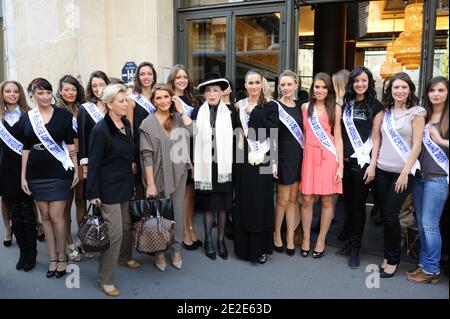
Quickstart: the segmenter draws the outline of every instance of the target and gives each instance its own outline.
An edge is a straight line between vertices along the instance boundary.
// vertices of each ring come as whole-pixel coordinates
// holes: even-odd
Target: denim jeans
[[[448,195],[448,187],[446,177],[435,177],[430,179],[426,179],[415,177],[412,190],[414,206],[417,214],[420,242],[420,249],[419,264],[425,273],[432,274],[439,274],[440,270],[440,262],[442,241],[439,224],[444,205]]]

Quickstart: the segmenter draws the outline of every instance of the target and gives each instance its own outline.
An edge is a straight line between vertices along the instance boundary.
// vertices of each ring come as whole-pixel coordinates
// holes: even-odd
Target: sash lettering
[[[88,102],[81,105],[83,106],[94,121],[96,123],[97,123],[104,118],[104,116],[100,111],[97,106],[97,105],[91,102]]]
[[[249,163],[253,165],[257,165],[263,163],[264,159],[264,155],[270,150],[270,139],[268,138],[262,143],[248,139],[248,124],[250,117],[245,111],[248,106],[248,99],[244,99],[240,101],[240,105],[239,110],[241,123],[250,149],[248,156]]]
[[[2,122],[1,120],[0,122],[0,138],[9,148],[15,152],[20,155],[22,155],[23,146],[24,145],[20,142],[13,136],[10,133],[5,127]]]
[[[155,112],[156,110],[156,109],[152,103],[145,98],[142,94],[138,94],[134,93],[133,95],[132,93],[132,97],[136,103],[140,105],[143,108],[150,114]]]
[[[280,121],[285,125],[300,145],[302,149],[304,148],[303,139],[304,139],[302,131],[300,127],[293,117],[285,111],[285,110],[277,101],[273,100],[278,106],[279,116]]]
[[[63,148],[60,147],[53,139],[46,128],[43,122],[40,114],[38,108],[36,108],[28,112],[31,124],[36,135],[44,146],[57,160],[61,162],[65,170],[72,169],[74,168],[74,164],[70,158],[69,153],[67,146],[64,141],[62,144]]]
[[[194,108],[186,104],[181,98],[177,96],[177,98],[180,102],[184,111],[185,112],[186,112],[189,117],[190,117],[194,109]]]
[[[410,148],[408,144],[404,140],[397,132],[394,128],[395,126],[395,121],[393,117],[391,112],[384,112],[384,119],[382,127],[391,143],[396,151],[406,164],[410,152]],[[416,170],[420,169],[420,164],[416,159],[416,161],[411,169],[411,172],[414,176]]]
[[[351,101],[350,104],[346,104],[344,109],[343,120],[346,131],[355,152],[352,156],[356,155],[357,161],[361,168],[366,164],[370,164],[371,159],[370,156],[370,152],[372,148],[372,142],[370,136],[364,144],[359,133],[353,121],[354,101]]]
[[[437,144],[430,138],[429,131],[429,124],[427,124],[424,131],[423,136],[423,143],[426,148],[426,149],[436,163],[446,172],[447,176],[447,183],[449,183],[449,160],[447,156]]]
[[[312,116],[308,118],[308,121],[311,127],[314,134],[321,144],[335,156],[337,163],[338,159],[336,149],[331,140],[322,127],[317,116],[317,115],[315,108]]]

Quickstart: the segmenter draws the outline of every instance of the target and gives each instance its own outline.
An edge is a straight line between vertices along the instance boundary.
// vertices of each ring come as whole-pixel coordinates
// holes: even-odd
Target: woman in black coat
[[[102,95],[102,100],[109,111],[104,118],[95,125],[91,133],[86,194],[87,199],[93,204],[101,204],[102,215],[107,227],[111,247],[101,253],[100,267],[98,277],[102,291],[109,296],[119,296],[119,291],[114,287],[117,264],[131,268],[139,268],[139,264],[131,259],[132,255],[132,241],[133,237],[131,219],[128,207],[129,201],[133,195],[134,185],[134,178],[132,172],[132,167],[134,146],[131,125],[125,117],[128,106],[125,93],[125,87],[119,83],[106,86]]]

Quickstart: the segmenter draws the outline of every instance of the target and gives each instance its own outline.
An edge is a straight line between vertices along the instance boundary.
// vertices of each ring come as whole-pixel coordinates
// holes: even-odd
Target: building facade
[[[45,76],[54,84],[63,74],[74,74],[85,83],[93,70],[104,70],[109,76],[121,78],[123,65],[128,62],[150,61],[156,65],[159,81],[164,81],[171,66],[177,62],[188,66],[196,85],[202,81],[207,73],[215,72],[232,80],[238,93],[243,87],[243,77],[249,68],[260,68],[274,90],[277,86],[278,76],[284,69],[293,69],[300,75],[303,89],[308,88],[313,75],[319,71],[332,73],[344,68],[350,69],[360,64],[370,68],[381,86],[380,68],[386,59],[386,47],[405,30],[405,9],[409,4],[422,3],[421,51],[417,68],[409,71],[420,90],[431,76],[442,73],[448,57],[448,0],[403,0],[351,1],[329,0],[172,0],[3,0],[1,10],[4,65],[3,79],[15,79],[25,84],[35,77]]]

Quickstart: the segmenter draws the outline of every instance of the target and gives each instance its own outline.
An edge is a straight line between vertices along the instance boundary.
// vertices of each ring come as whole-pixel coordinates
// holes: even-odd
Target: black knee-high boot
[[[225,229],[227,217],[227,215],[226,211],[222,211],[218,212],[218,242],[217,240],[218,252],[219,256],[223,259],[227,259],[228,255],[228,253],[224,238],[225,233]]]
[[[36,217],[33,205],[32,198],[24,193],[20,200],[25,238],[25,242],[26,252],[24,263],[24,271],[28,271],[34,268],[36,263],[37,251],[37,228]]]
[[[213,212],[209,211],[205,211],[204,214],[204,220],[205,242],[205,252],[206,256],[213,260],[216,259],[216,253],[213,246],[212,235],[212,231],[214,220],[214,216]]]
[[[15,197],[5,197],[4,199],[10,215],[11,216],[12,230],[13,233],[16,238],[17,243],[19,247],[20,253],[19,259],[16,265],[16,269],[19,270],[23,269],[26,257],[25,232],[22,213],[20,207],[20,202],[19,198]]]

